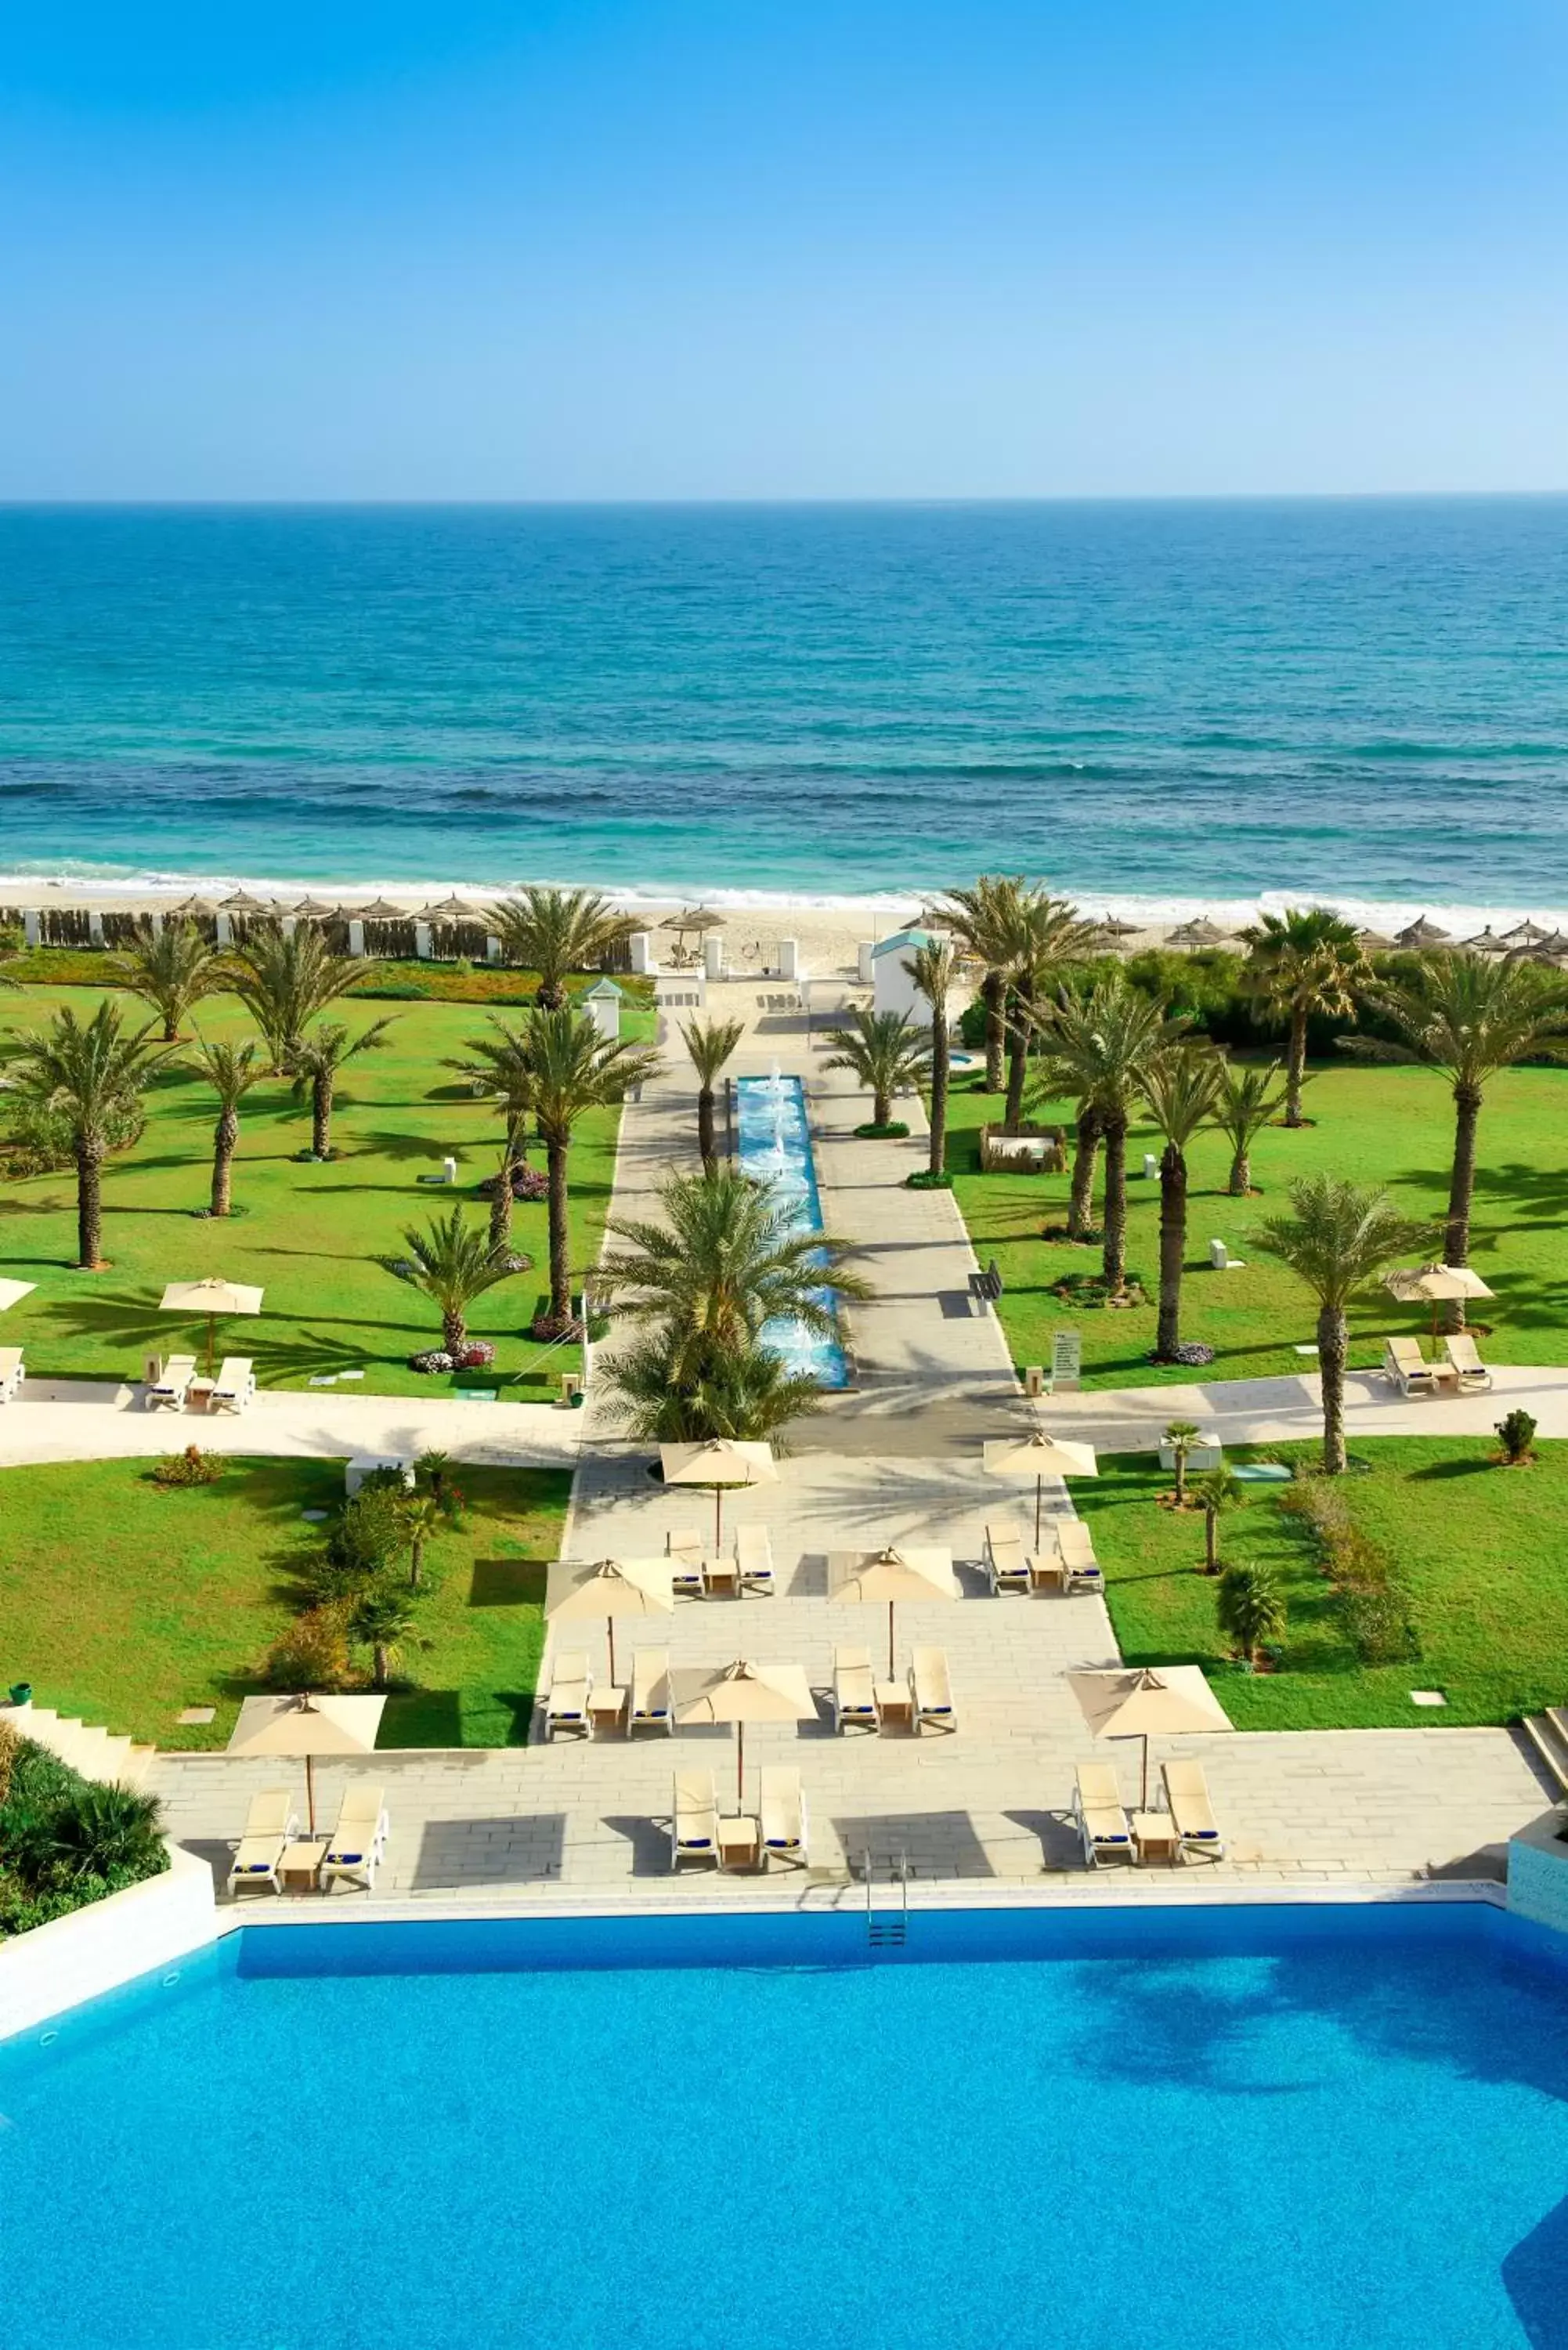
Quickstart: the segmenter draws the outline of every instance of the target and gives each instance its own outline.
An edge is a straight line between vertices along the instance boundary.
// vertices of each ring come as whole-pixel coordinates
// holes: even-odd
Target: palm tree
[[[171,1057],[171,1048],[151,1043],[152,1025],[127,1034],[121,1011],[106,997],[89,1020],[82,1023],[68,1004],[54,1014],[46,1031],[20,1033],[7,1045],[5,1056],[11,1091],[65,1122],[77,1170],[78,1262],[82,1270],[102,1270],[101,1170],[115,1126],[134,1116],[153,1073]]]
[[[1282,1638],[1287,1618],[1286,1604],[1272,1568],[1262,1564],[1239,1564],[1225,1570],[1217,1593],[1219,1627],[1230,1638],[1249,1666],[1255,1664],[1259,1650]]]
[[[493,1017],[493,1036],[465,1040],[467,1056],[444,1059],[441,1066],[455,1070],[491,1102],[504,1120],[502,1158],[490,1203],[490,1241],[493,1250],[504,1250],[510,1240],[514,1200],[513,1173],[526,1159],[527,1120],[534,1108],[534,1080],[524,1039]]]
[[[1185,1419],[1173,1419],[1163,1430],[1163,1443],[1172,1452],[1174,1468],[1173,1504],[1178,1509],[1185,1509],[1187,1495],[1187,1471],[1189,1455],[1201,1434],[1198,1422]]]
[[[1022,1123],[1029,1050],[1037,1032],[1033,1014],[1054,977],[1086,957],[1092,947],[1095,928],[1079,918],[1071,903],[1033,889],[1020,892],[1015,912],[1012,950],[1008,974],[1012,1010],[1007,1024],[1008,1068],[1003,1131],[1014,1135]]]
[[[1119,1298],[1126,1288],[1126,1142],[1129,1123],[1152,1066],[1186,1030],[1187,1014],[1168,1018],[1163,1003],[1136,989],[1119,968],[1081,997],[1064,992],[1043,1028],[1045,1058],[1035,1079],[1033,1098],[1045,1101],[1064,1094],[1093,1104],[1105,1148],[1106,1184],[1102,1269],[1108,1295]]]
[[[921,1085],[930,1069],[932,1055],[929,1041],[904,1014],[895,1012],[877,1014],[857,1005],[850,1010],[851,1026],[830,1029],[827,1041],[837,1047],[823,1065],[826,1070],[849,1070],[873,1097],[873,1125],[883,1128],[892,1122],[892,1098],[898,1091]]]
[[[162,1042],[177,1043],[182,1025],[194,1005],[223,984],[228,974],[225,962],[192,922],[181,920],[165,923],[160,932],[140,930],[129,955],[120,959],[125,988],[154,1007],[162,1021]]]
[[[631,1321],[659,1321],[692,1352],[746,1353],[774,1317],[796,1320],[812,1335],[833,1336],[836,1318],[823,1293],[830,1287],[841,1296],[861,1299],[869,1294],[866,1283],[844,1268],[848,1244],[829,1235],[799,1232],[761,1186],[734,1166],[723,1166],[711,1176],[671,1174],[659,1189],[662,1222],[611,1218],[606,1237],[625,1246],[607,1248],[595,1274],[595,1289]]]
[[[1277,1061],[1265,1067],[1239,1066],[1227,1062],[1220,1065],[1213,1122],[1230,1141],[1232,1153],[1227,1190],[1231,1197],[1246,1197],[1251,1192],[1251,1149],[1257,1134],[1272,1122],[1286,1098],[1283,1092],[1273,1090],[1282,1066]]]
[[[290,1052],[296,1096],[308,1087],[312,1105],[312,1150],[322,1160],[331,1156],[331,1129],[337,1079],[342,1067],[363,1053],[383,1048],[393,1021],[384,1017],[353,1038],[346,1025],[323,1022],[296,1039]]]
[[[410,1227],[403,1235],[410,1260],[400,1275],[436,1304],[441,1315],[443,1347],[453,1356],[460,1355],[467,1346],[466,1312],[475,1299],[512,1275],[511,1263],[491,1253],[486,1238],[476,1229],[468,1226],[462,1205],[455,1203],[448,1216],[432,1218],[424,1232]]]
[[[944,1175],[950,1059],[949,1030],[949,1003],[958,974],[958,957],[950,941],[934,940],[918,947],[912,956],[903,962],[903,969],[930,1007],[930,1103],[929,1173],[934,1177]]]
[[[546,1152],[550,1295],[546,1316],[534,1326],[536,1337],[554,1338],[572,1327],[568,1189],[569,1155],[576,1125],[591,1110],[621,1103],[628,1091],[650,1078],[661,1066],[655,1047],[602,1038],[591,1019],[567,1008],[548,1009],[539,1004],[531,1012],[521,1034],[534,1083],[536,1122]]]
[[[1205,1572],[1213,1576],[1218,1571],[1218,1523],[1220,1516],[1244,1505],[1246,1495],[1244,1486],[1229,1467],[1222,1463],[1199,1476],[1191,1488],[1205,1512]]]
[[[372,1687],[379,1691],[387,1690],[391,1669],[398,1658],[400,1644],[414,1621],[414,1604],[410,1591],[384,1580],[371,1584],[359,1596],[349,1620],[350,1635],[372,1648]]]
[[[1076,1111],[1075,1153],[1070,1186],[1066,1232],[1069,1240],[1081,1242],[1091,1238],[1094,1179],[1104,1127],[1099,1109],[1092,1097],[1085,1097],[1079,1100]]]
[[[706,1348],[696,1357],[675,1329],[666,1326],[618,1348],[600,1374],[610,1411],[635,1441],[649,1443],[703,1441],[717,1437],[740,1441],[775,1440],[786,1424],[821,1409],[821,1391],[813,1378],[790,1372],[771,1347],[750,1341],[741,1350]]]
[[[1196,1134],[1213,1121],[1221,1065],[1208,1046],[1186,1045],[1154,1061],[1143,1083],[1143,1097],[1166,1141],[1159,1165],[1160,1201],[1159,1295],[1155,1359],[1174,1360],[1180,1342],[1179,1317],[1188,1217],[1188,1148]]]
[[[1006,997],[1018,942],[1019,913],[1026,885],[1023,877],[981,876],[972,888],[947,891],[940,911],[941,918],[956,935],[966,955],[981,966],[981,999],[985,1010],[985,1087],[991,1094],[1002,1090]]]
[[[255,926],[234,963],[234,990],[250,1013],[267,1046],[273,1075],[293,1074],[293,1057],[309,1022],[346,993],[362,972],[364,965],[330,951],[320,931],[303,923],[289,935],[269,923]]]
[[[715,1097],[718,1081],[746,1031],[742,1020],[694,1020],[680,1025],[680,1032],[699,1081],[697,1107],[699,1148],[705,1170],[711,1174],[717,1167],[715,1123]]]
[[[1568,1028],[1568,991],[1560,978],[1531,964],[1459,951],[1421,959],[1414,983],[1368,991],[1369,999],[1396,1024],[1412,1057],[1441,1072],[1451,1084],[1456,1122],[1442,1261],[1456,1267],[1468,1263],[1480,1121],[1486,1085],[1495,1074],[1521,1061]],[[1356,1048],[1372,1058],[1394,1057],[1388,1047],[1357,1039]],[[1463,1300],[1447,1303],[1448,1328],[1463,1327]]]
[[[230,1216],[232,1201],[232,1168],[240,1133],[239,1107],[244,1096],[267,1074],[254,1040],[241,1045],[211,1041],[198,1036],[195,1045],[185,1056],[182,1066],[204,1078],[218,1098],[219,1112],[213,1131],[213,1150],[210,1212],[214,1219]]]
[[[605,897],[594,890],[531,887],[493,907],[486,917],[491,932],[499,939],[507,962],[539,972],[538,1004],[547,1010],[560,1010],[566,1003],[566,974],[597,967],[608,951],[638,929],[637,918],[618,914]]]
[[[1250,949],[1242,983],[1266,1014],[1289,1024],[1285,1126],[1302,1127],[1301,1096],[1304,1075],[1308,1024],[1313,1015],[1348,1016],[1354,1012],[1355,984],[1366,967],[1353,925],[1325,908],[1311,907],[1262,917],[1260,923],[1239,933]]]
[[[1342,1474],[1346,1463],[1344,1421],[1344,1385],[1348,1339],[1346,1311],[1351,1297],[1400,1259],[1431,1245],[1431,1227],[1404,1216],[1383,1189],[1362,1188],[1324,1174],[1296,1181],[1291,1188],[1292,1215],[1265,1222],[1258,1236],[1261,1246],[1287,1264],[1318,1298],[1317,1338],[1324,1417],[1324,1469],[1328,1475]]]
[[[410,1541],[410,1589],[415,1591],[421,1588],[425,1547],[431,1537],[441,1530],[445,1521],[440,1499],[434,1492],[407,1492],[400,1506],[400,1514]]]

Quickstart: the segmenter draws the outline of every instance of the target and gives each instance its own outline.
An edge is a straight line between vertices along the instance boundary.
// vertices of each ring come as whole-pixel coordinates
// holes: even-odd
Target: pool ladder
[[[863,1873],[866,1890],[866,1918],[868,1947],[874,1950],[905,1947],[908,1939],[909,1866],[906,1851],[888,1862],[889,1884],[898,1884],[899,1899],[896,1909],[890,1902],[879,1908],[877,1904],[877,1865],[868,1847],[863,1856]]]

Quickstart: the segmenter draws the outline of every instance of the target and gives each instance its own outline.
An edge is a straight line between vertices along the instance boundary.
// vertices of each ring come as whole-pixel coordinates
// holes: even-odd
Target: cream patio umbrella
[[[244,1700],[226,1750],[232,1754],[297,1757],[305,1760],[309,1825],[314,1837],[316,1827],[313,1767],[316,1756],[348,1757],[373,1752],[385,1701],[384,1695],[303,1694],[254,1696]]]
[[[1438,1336],[1438,1307],[1441,1302],[1464,1299],[1491,1299],[1495,1295],[1482,1278],[1468,1266],[1453,1267],[1437,1263],[1420,1267],[1397,1269],[1384,1276],[1384,1284],[1400,1303],[1431,1303],[1433,1309],[1432,1336]]]
[[[817,1708],[801,1668],[792,1664],[762,1665],[741,1659],[715,1670],[699,1695],[689,1699],[679,1708],[676,1718],[682,1727],[733,1723],[737,1732],[737,1803],[743,1804],[743,1736],[747,1723],[778,1723],[817,1719]]]
[[[986,1440],[983,1446],[983,1465],[987,1474],[1016,1482],[1036,1482],[1035,1544],[1038,1548],[1042,1536],[1044,1480],[1047,1477],[1098,1476],[1096,1454],[1093,1446],[1055,1439],[1044,1430],[1036,1430],[1029,1438]]]
[[[722,1542],[722,1495],[725,1487],[741,1488],[778,1482],[778,1472],[770,1446],[763,1442],[713,1438],[703,1441],[660,1445],[660,1468],[665,1484],[711,1487],[715,1494],[715,1549]]]
[[[1148,1745],[1149,1737],[1231,1731],[1233,1728],[1199,1667],[1173,1667],[1069,1673],[1067,1677],[1087,1723],[1097,1737],[1140,1737],[1143,1742],[1141,1808],[1147,1805]]]
[[[0,1311],[5,1310],[19,1302],[21,1298],[34,1291],[37,1285],[34,1283],[19,1281],[8,1278],[0,1278]]]
[[[213,1276],[196,1282],[168,1284],[161,1300],[161,1311],[206,1316],[208,1325],[207,1372],[211,1377],[213,1366],[215,1320],[220,1317],[260,1315],[264,1292],[261,1287],[233,1284]]]
[[[952,1569],[951,1551],[944,1548],[888,1545],[877,1553],[846,1552],[829,1554],[829,1597],[839,1604],[887,1604],[888,1612],[888,1679],[894,1677],[894,1627],[896,1604],[956,1600],[960,1595]]]
[[[570,1579],[546,1612],[549,1621],[603,1616],[607,1621],[610,1682],[616,1682],[615,1621],[618,1617],[642,1618],[673,1612],[672,1565],[668,1556],[629,1559],[607,1559],[592,1564],[560,1562],[560,1571]]]

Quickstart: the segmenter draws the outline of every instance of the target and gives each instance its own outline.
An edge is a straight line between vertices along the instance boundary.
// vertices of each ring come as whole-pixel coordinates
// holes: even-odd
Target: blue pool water
[[[737,1155],[743,1170],[765,1185],[793,1230],[812,1233],[824,1230],[803,1088],[799,1078],[776,1075],[764,1077],[746,1077],[736,1080]],[[837,1339],[811,1333],[794,1318],[777,1317],[764,1326],[763,1337],[792,1370],[810,1378],[825,1389],[844,1388],[849,1382],[846,1352]],[[832,1292],[824,1291],[824,1298],[831,1304]]]
[[[917,1917],[907,1962],[869,1960],[854,1918],[248,1929],[180,1973],[65,2018],[55,2043],[0,2051],[0,2281],[10,2339],[110,2350],[507,2350],[546,2340],[597,2350],[769,2350],[792,2342],[916,2350],[1046,2344],[1066,2350],[1388,2350],[1568,2345],[1568,1977],[1539,1937],[1494,1913],[1469,1909]]]

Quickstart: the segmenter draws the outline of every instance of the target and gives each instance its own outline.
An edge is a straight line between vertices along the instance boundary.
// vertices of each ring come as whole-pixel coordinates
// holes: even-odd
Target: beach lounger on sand
[[[672,1735],[674,1726],[669,1671],[670,1653],[667,1648],[647,1648],[633,1652],[628,1735],[634,1734],[639,1728],[657,1729]]]
[[[209,1399],[209,1410],[223,1408],[242,1413],[256,1393],[256,1383],[252,1358],[223,1358]]]
[[[1071,1593],[1074,1589],[1102,1590],[1104,1586],[1103,1572],[1096,1555],[1090,1529],[1084,1521],[1075,1516],[1058,1520],[1055,1529],[1064,1591]]]
[[[760,1832],[764,1869],[775,1855],[803,1868],[808,1864],[808,1817],[798,1771],[774,1766],[761,1771]]]
[[[176,1409],[183,1409],[189,1388],[196,1375],[196,1359],[191,1356],[175,1356],[166,1364],[160,1378],[147,1388],[145,1400],[149,1409],[169,1406]]]
[[[0,1403],[14,1400],[19,1393],[26,1377],[22,1349],[17,1348],[0,1349]]]
[[[841,1732],[850,1726],[876,1731],[879,1726],[873,1674],[868,1650],[863,1648],[840,1646],[835,1649],[832,1699],[835,1731]]]
[[[321,1865],[320,1882],[324,1888],[336,1878],[343,1878],[367,1891],[373,1889],[375,1876],[383,1857],[390,1823],[384,1804],[384,1787],[355,1781],[345,1790],[335,1827]]]
[[[1224,1856],[1225,1846],[1214,1816],[1202,1765],[1193,1759],[1162,1763],[1162,1777],[1168,1809],[1183,1857],[1190,1851],[1219,1860]]]
[[[702,1568],[703,1554],[701,1538],[692,1528],[681,1528],[671,1532],[667,1539],[667,1554],[672,1562],[671,1583],[674,1594],[700,1597],[707,1595]]]
[[[287,1845],[297,1833],[299,1816],[286,1789],[265,1790],[253,1797],[228,1878],[227,1889],[231,1895],[243,1887],[264,1887],[275,1892],[280,1891],[278,1871]]]
[[[674,1778],[673,1814],[670,1827],[672,1868],[678,1871],[684,1859],[718,1866],[718,1813],[712,1773],[702,1771],[676,1772]]]
[[[1115,1769],[1106,1763],[1086,1762],[1076,1766],[1074,1812],[1081,1835],[1086,1865],[1093,1867],[1107,1857],[1137,1863],[1137,1854],[1127,1816],[1121,1802]]]
[[[594,1734],[589,1706],[593,1682],[586,1652],[569,1652],[557,1656],[553,1664],[550,1689],[545,1706],[545,1740],[552,1741],[559,1728],[589,1738]]]
[[[1444,1336],[1443,1345],[1447,1359],[1456,1376],[1457,1384],[1460,1392],[1487,1391],[1493,1386],[1492,1375],[1480,1358],[1474,1337],[1466,1331]]]
[[[736,1538],[736,1556],[739,1584],[742,1591],[752,1590],[769,1596],[774,1595],[775,1584],[770,1536],[765,1527],[749,1526],[739,1529]]]
[[[988,1521],[984,1530],[983,1564],[993,1596],[1007,1588],[1027,1593],[1031,1587],[1031,1573],[1021,1530],[1014,1520]]]
[[[1385,1339],[1383,1367],[1384,1376],[1399,1387],[1404,1394],[1436,1394],[1437,1378],[1434,1368],[1426,1359],[1417,1339],[1389,1336]]]
[[[927,1723],[948,1731],[955,1731],[958,1728],[946,1652],[935,1647],[915,1647],[909,1676],[914,1726],[918,1734]]]

